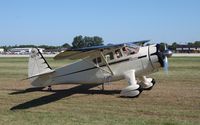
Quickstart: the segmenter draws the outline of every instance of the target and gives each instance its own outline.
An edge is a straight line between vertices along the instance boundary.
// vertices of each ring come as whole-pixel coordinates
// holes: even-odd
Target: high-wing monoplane
[[[46,87],[50,90],[52,85],[63,84],[102,84],[119,80],[126,79],[127,83],[127,87],[122,89],[120,95],[126,97],[135,97],[139,95],[143,90],[150,90],[154,85],[156,81],[152,78],[148,78],[147,75],[155,72],[162,67],[167,68],[168,65],[167,58],[171,56],[172,52],[166,48],[162,52],[159,44],[149,45],[144,46],[138,45],[138,43],[143,44],[150,40],[144,40],[146,41],[141,41],[125,43],[113,45],[102,46],[98,46],[76,49],[70,49],[60,53],[54,57],[55,60],[68,59],[72,59],[76,61],[60,68],[52,69],[43,56],[37,48],[33,48],[29,59],[28,70],[28,78],[31,82],[31,85],[35,87]]]

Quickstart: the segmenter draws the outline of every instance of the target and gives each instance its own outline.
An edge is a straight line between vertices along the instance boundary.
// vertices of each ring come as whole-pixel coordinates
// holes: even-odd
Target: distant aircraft
[[[102,46],[98,46],[76,49],[71,49],[60,53],[54,57],[55,60],[64,59],[72,59],[77,61],[71,64],[56,69],[52,69],[43,56],[37,48],[33,48],[29,59],[28,70],[28,78],[31,82],[31,85],[35,87],[48,87],[48,90],[51,90],[51,85],[64,84],[97,84],[97,85],[120,80],[126,79],[128,86],[120,91],[121,96],[126,97],[135,97],[139,95],[143,90],[150,90],[154,85],[156,81],[152,78],[148,78],[145,76],[156,71],[161,67],[167,69],[168,65],[167,57],[171,57],[172,52],[166,48],[162,53],[160,50],[160,44],[140,46],[150,41],[147,40],[143,41],[139,41],[119,44],[113,45]]]

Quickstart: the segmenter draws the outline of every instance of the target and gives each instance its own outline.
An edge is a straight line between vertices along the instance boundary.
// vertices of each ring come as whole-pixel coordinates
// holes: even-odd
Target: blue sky
[[[117,43],[148,39],[155,43],[162,42],[166,42],[170,43],[175,42],[191,42],[196,40],[200,40],[200,0],[0,0],[0,45],[31,44],[39,45],[43,44],[56,45],[61,45],[64,43],[71,43],[75,35],[92,36],[96,35],[100,36],[104,39],[105,43]]]

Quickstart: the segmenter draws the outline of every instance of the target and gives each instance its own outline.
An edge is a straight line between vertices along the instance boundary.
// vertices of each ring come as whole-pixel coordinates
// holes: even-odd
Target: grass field
[[[169,74],[165,75],[163,71],[158,72],[151,75],[150,76],[156,79],[157,83],[151,91],[145,91],[137,98],[120,98],[119,95],[120,89],[126,86],[125,81],[119,81],[105,87],[105,91],[103,93],[97,86],[91,90],[81,91],[77,91],[77,89],[70,89],[73,85],[61,85],[53,87],[54,91],[49,92],[45,89],[41,91],[28,91],[30,90],[23,91],[30,86],[27,81],[19,82],[19,80],[27,77],[27,58],[0,58],[0,125],[19,124],[47,124],[86,125],[124,125],[128,124],[133,125],[155,125],[159,124],[164,125],[200,125],[200,57],[174,57],[169,60],[170,64]],[[51,58],[47,58],[51,66],[55,68],[63,65],[70,62],[68,61],[55,61]],[[18,107],[18,110],[10,110],[15,107]]]

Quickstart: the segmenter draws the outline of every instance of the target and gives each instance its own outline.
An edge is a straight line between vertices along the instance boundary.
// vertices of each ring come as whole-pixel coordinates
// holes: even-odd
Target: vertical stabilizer
[[[48,72],[52,71],[51,70],[51,68],[41,53],[38,48],[33,48],[31,51],[30,58],[29,56],[28,71],[28,77],[30,77],[40,74]]]

